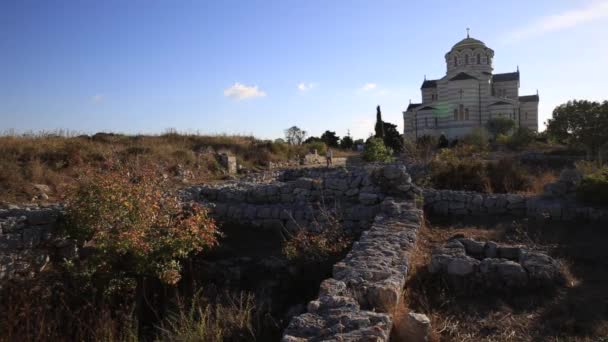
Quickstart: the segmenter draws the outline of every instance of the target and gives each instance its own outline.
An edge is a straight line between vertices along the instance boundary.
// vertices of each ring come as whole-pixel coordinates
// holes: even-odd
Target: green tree
[[[608,141],[608,101],[601,102],[594,102],[583,100],[573,100],[556,107],[553,112],[553,117],[547,121],[547,132],[548,136],[560,142],[573,146],[582,146],[586,148],[589,157],[597,155],[599,161],[601,161],[601,151]]]
[[[384,123],[382,119],[380,106],[378,105],[376,109],[377,111],[375,129],[375,137],[379,138],[384,139],[385,136]]]
[[[340,146],[341,148],[346,149],[352,149],[354,145],[354,142],[352,138],[348,135],[341,139]]]
[[[363,158],[367,161],[374,161],[387,162],[393,160],[391,149],[386,146],[380,138],[372,137],[367,140],[365,144],[365,148],[363,154]]]
[[[305,139],[303,143],[306,144],[319,142],[323,142],[323,140],[321,138],[313,136],[309,136],[306,140]]]
[[[387,122],[383,122],[384,132],[384,136],[383,140],[385,145],[390,148],[394,151],[399,153],[404,151],[403,141],[402,137],[398,131],[396,125]]]
[[[294,145],[301,145],[303,142],[307,134],[307,132],[303,130],[296,126],[293,126],[285,130],[285,134],[286,140],[289,144]]]
[[[487,121],[485,127],[493,136],[495,139],[499,135],[505,135],[509,133],[515,126],[515,122],[511,119],[506,118],[502,117],[497,117]]]
[[[338,145],[340,138],[336,135],[337,134],[333,131],[326,130],[321,136],[321,139],[327,146],[332,147],[338,147]]]

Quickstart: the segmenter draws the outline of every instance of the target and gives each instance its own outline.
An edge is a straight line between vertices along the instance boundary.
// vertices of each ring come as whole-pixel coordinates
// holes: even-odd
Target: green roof
[[[472,38],[468,37],[464,39],[455,44],[452,48],[452,50],[456,49],[457,50],[465,49],[466,48],[470,48],[472,49],[478,47],[486,47],[485,43],[479,40]]]

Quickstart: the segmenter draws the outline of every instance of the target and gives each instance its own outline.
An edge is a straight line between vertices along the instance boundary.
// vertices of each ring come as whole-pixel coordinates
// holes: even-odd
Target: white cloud
[[[297,85],[298,90],[305,92],[310,90],[316,87],[318,85],[315,83],[310,82],[308,83],[302,82]]]
[[[249,99],[266,96],[266,93],[258,88],[258,86],[248,86],[237,82],[224,90],[224,96],[232,98],[238,100],[242,100]]]
[[[104,101],[105,100],[105,96],[102,94],[96,94],[91,97],[91,101],[94,103],[100,103]]]
[[[360,90],[365,91],[369,91],[377,88],[377,84],[373,83],[366,83],[362,88],[361,86]]]
[[[608,17],[608,1],[602,0],[600,1],[593,1],[584,7],[568,10],[558,14],[550,15],[541,17],[526,26],[520,28],[507,33],[503,39],[507,42],[514,42],[544,35],[544,34],[574,27],[594,20]]]

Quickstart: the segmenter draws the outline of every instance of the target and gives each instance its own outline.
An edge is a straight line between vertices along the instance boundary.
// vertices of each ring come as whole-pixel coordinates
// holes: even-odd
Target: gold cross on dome
[[[467,38],[470,38],[469,35],[470,28],[467,27],[466,29],[467,33]]]

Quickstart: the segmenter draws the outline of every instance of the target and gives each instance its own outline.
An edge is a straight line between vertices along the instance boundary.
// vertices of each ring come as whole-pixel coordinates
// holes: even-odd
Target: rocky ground
[[[608,295],[605,291],[608,285],[608,277],[605,273],[608,257],[608,253],[604,247],[608,237],[608,232],[599,224],[575,223],[577,224],[535,222],[526,220],[493,222],[469,219],[454,221],[431,219],[419,235],[417,249],[411,259],[413,270],[406,284],[403,307],[397,310],[393,332],[393,341],[402,341],[410,310],[426,314],[430,318],[432,329],[431,340],[444,341],[604,341],[608,335]],[[525,265],[525,258],[520,258],[527,252],[536,255],[547,255],[555,259],[560,265],[559,271],[563,276],[563,282],[560,286],[512,291],[496,291],[496,289],[476,287],[474,291],[467,292],[457,291],[445,277],[430,272],[434,251],[445,249],[446,244],[460,245],[469,244],[469,250],[481,247],[474,264],[483,262],[482,252],[487,252],[486,243],[473,246],[472,241],[493,241],[504,248],[504,252],[515,252],[521,257],[511,260],[491,259],[495,262],[509,264],[509,270]],[[517,278],[522,281],[529,279]],[[449,240],[456,235],[456,239]]]

